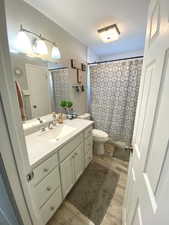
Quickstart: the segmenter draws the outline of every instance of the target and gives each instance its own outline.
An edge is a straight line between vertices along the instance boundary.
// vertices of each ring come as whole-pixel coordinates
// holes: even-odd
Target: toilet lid
[[[107,138],[108,136],[109,135],[105,132],[97,129],[93,129],[92,132],[93,136],[98,137]]]

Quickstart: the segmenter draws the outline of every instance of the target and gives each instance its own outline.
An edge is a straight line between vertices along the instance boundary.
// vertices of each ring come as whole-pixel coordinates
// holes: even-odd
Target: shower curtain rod
[[[143,58],[143,56],[138,56],[134,57],[130,57],[126,58],[115,59],[104,61],[90,63],[87,64],[90,65],[99,64],[112,62],[126,60],[135,59],[139,58]]]

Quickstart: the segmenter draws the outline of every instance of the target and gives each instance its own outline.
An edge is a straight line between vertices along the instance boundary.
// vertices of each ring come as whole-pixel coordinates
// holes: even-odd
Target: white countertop
[[[64,120],[64,124],[72,127],[73,128],[74,128],[72,132],[66,136],[59,139],[60,140],[52,139],[48,140],[45,138],[44,137],[42,132],[40,131],[35,132],[26,136],[25,136],[28,155],[29,161],[31,166],[34,167],[38,166],[40,163],[46,159],[51,155],[62,147],[65,143],[69,142],[72,138],[85,129],[93,124],[95,122],[88,120],[79,119],[76,119],[72,120]],[[46,132],[50,133],[48,132],[54,132],[55,128]],[[56,125],[59,126],[61,125]]]

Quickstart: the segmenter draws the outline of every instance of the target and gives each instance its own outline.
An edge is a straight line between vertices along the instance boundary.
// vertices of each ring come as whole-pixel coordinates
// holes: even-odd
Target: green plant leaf
[[[70,108],[74,105],[73,104],[71,101],[67,101],[67,107]]]
[[[60,105],[62,108],[66,108],[67,104],[67,101],[66,100],[62,100],[60,103]]]

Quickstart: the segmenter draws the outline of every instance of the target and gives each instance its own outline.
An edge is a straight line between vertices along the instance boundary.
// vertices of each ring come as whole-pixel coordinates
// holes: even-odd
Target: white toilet
[[[107,133],[101,130],[95,129],[93,129],[92,132],[94,143],[94,153],[98,155],[103,155],[104,153],[104,144],[107,140],[108,141],[109,138]],[[82,115],[77,118],[83,119],[90,120],[90,114],[88,113],[86,113]]]
[[[103,155],[104,153],[104,144],[107,140],[108,141],[109,138],[107,133],[103,131],[97,129],[93,129],[92,132],[94,143],[94,153],[98,154],[99,155]]]

